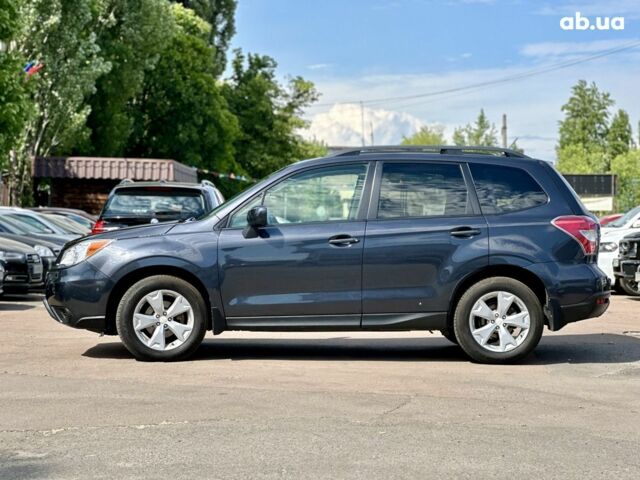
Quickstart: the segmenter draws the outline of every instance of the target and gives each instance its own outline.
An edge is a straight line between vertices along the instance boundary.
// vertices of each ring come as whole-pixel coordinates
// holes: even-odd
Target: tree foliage
[[[239,169],[233,154],[233,142],[239,135],[237,119],[229,110],[225,99],[216,81],[211,59],[213,48],[207,42],[210,28],[209,24],[195,15],[193,11],[176,4],[171,9],[176,25],[175,31],[154,69],[146,73],[142,93],[135,104],[133,132],[128,150],[131,155],[167,158],[172,158],[192,166],[210,169]]]
[[[453,135],[453,141],[455,145],[466,146],[498,146],[496,126],[489,121],[483,109],[482,108],[475,122],[455,129]]]
[[[173,33],[174,21],[166,0],[105,0],[105,17],[97,32],[97,41],[103,57],[111,66],[110,71],[97,79],[95,93],[88,99],[91,111],[88,118],[88,126],[92,133],[86,145],[77,145],[75,149],[84,153],[106,156],[123,156],[133,128],[132,104],[139,96],[142,90],[145,74],[154,68]]]
[[[14,155],[24,128],[31,110],[28,92],[29,85],[25,83],[22,68],[24,64],[24,59],[19,52],[13,51],[11,44],[20,33],[23,27],[19,13],[21,9],[22,0],[0,0],[0,41],[4,44],[6,51],[0,53],[0,170],[5,170],[9,165],[10,155]]]
[[[581,79],[572,89],[572,95],[562,109],[566,117],[560,122],[559,139],[557,149],[558,159],[557,168],[564,173],[588,174],[595,173],[611,173],[617,175],[617,185],[616,208],[625,211],[640,203],[640,191],[638,181],[640,174],[640,154],[635,147],[631,125],[627,112],[620,109],[611,117],[610,109],[615,103],[608,92],[600,91],[595,83],[589,84]]]
[[[416,133],[409,137],[404,137],[402,141],[402,145],[443,145],[447,143],[444,133],[444,127],[440,125],[433,126],[423,126]]]
[[[560,122],[559,133],[559,150],[568,145],[583,145],[586,149],[595,146],[605,147],[609,125],[609,109],[614,103],[609,93],[600,91],[595,83],[589,84],[581,79],[572,89],[572,94],[567,103],[560,108],[566,117]]]
[[[232,64],[232,73],[230,79],[223,85],[223,91],[232,112],[239,120],[241,133],[234,144],[237,158],[249,175],[256,178],[261,178],[278,169],[294,161],[305,157],[311,145],[303,141],[298,132],[305,124],[301,117],[302,108],[316,100],[318,95],[312,83],[300,77],[291,78],[286,86],[282,86],[277,80],[275,70],[277,65],[274,59],[267,56],[250,54],[246,55],[237,49]]]
[[[220,75],[224,70],[226,66],[226,55],[231,39],[235,33],[235,13],[237,4],[237,0],[178,0],[178,2],[192,10],[211,25],[211,29],[208,35],[208,41],[214,48],[214,67],[216,75]]]

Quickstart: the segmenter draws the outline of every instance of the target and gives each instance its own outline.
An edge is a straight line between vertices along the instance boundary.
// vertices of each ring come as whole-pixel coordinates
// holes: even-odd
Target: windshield
[[[83,235],[87,233],[87,232],[82,226],[75,224],[72,220],[52,214],[46,214],[46,218],[51,222],[58,226],[58,227],[71,234],[78,234]]]
[[[3,216],[0,220],[0,226],[2,230],[12,234],[23,235],[27,235],[30,231],[22,225],[7,217]]]
[[[628,212],[618,219],[606,225],[605,228],[621,228],[625,226],[629,222],[640,213],[640,206],[637,206]]]
[[[184,219],[192,217],[199,217],[205,213],[204,200],[200,192],[180,189],[158,187],[158,189],[129,189],[118,191],[113,195],[106,205],[102,215],[103,219],[128,218],[157,218],[162,220],[167,219]]]
[[[9,217],[17,221],[26,228],[29,228],[30,232],[35,233],[45,233],[50,234],[55,233],[52,229],[47,226],[42,222],[32,216],[16,214],[11,214]]]

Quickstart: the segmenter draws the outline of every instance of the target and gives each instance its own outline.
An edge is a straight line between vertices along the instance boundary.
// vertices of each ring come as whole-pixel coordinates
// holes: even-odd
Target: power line
[[[524,72],[496,79],[443,90],[416,94],[392,97],[387,97],[365,100],[358,100],[335,102],[320,103],[308,106],[308,108],[332,106],[336,104],[354,103],[355,104],[360,103],[369,105],[390,103],[443,95],[462,92],[517,81],[539,75],[562,69],[611,55],[640,46],[640,41],[635,41],[625,45],[601,51],[591,55],[572,60],[568,60],[547,66],[529,70]]]

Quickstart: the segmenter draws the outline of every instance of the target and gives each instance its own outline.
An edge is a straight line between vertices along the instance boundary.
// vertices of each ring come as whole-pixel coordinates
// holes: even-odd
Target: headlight
[[[0,251],[0,259],[20,259],[24,258],[24,254],[15,252],[12,252]]]
[[[600,244],[600,246],[599,250],[603,252],[615,252],[618,248],[618,247],[617,243],[613,242],[605,242]]]
[[[112,243],[112,240],[87,240],[74,245],[63,252],[59,265],[64,266],[72,266],[94,255]]]
[[[53,257],[55,256],[52,250],[49,248],[45,246],[41,245],[35,245],[34,248],[37,254],[41,257]]]

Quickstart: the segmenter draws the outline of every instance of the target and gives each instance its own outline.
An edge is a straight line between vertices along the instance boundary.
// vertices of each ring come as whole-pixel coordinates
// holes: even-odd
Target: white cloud
[[[545,4],[533,13],[541,15],[558,16],[572,15],[579,11],[581,14],[589,16],[622,16],[635,19],[640,18],[640,2],[637,0],[594,0],[590,1],[578,2],[573,1],[565,2],[556,2],[552,4]]]
[[[547,59],[552,56],[574,55],[578,54],[582,55],[601,52],[607,50],[625,46],[638,39],[621,39],[617,40],[605,40],[585,42],[546,42],[527,44],[520,49],[520,53],[527,57],[541,57]]]
[[[320,63],[316,64],[312,64],[307,66],[307,69],[312,70],[319,70],[326,69],[332,66],[332,64],[328,63]]]
[[[306,138],[321,140],[332,146],[358,146],[362,144],[362,113],[364,114],[364,131],[365,141],[367,145],[371,144],[371,132],[373,128],[374,144],[398,144],[404,136],[409,136],[416,132],[423,124],[419,119],[409,114],[405,113],[365,107],[363,112],[359,104],[336,104],[327,111],[314,116],[309,127],[302,133]]]
[[[630,50],[618,54],[518,81],[502,83],[469,91],[421,98],[370,103],[366,111],[382,111],[380,123],[374,129],[375,143],[396,143],[421,124],[440,124],[446,127],[445,133],[450,140],[454,127],[473,121],[482,107],[498,128],[502,113],[508,114],[509,142],[518,137],[518,143],[529,155],[548,160],[554,160],[558,123],[562,118],[561,106],[568,100],[571,87],[580,79],[595,81],[600,88],[611,93],[616,102],[616,108],[624,108],[629,112],[636,139],[638,122],[640,118],[640,97],[637,93],[637,86],[640,75],[640,51]],[[367,75],[354,78],[330,78],[316,79],[316,86],[323,95],[320,106],[309,108],[307,116],[312,122],[311,134],[332,144],[341,143],[361,145],[361,127],[358,101],[402,96],[439,91],[524,73],[533,69],[530,63],[525,65],[477,70],[458,69],[445,72],[417,74]],[[369,144],[369,125],[366,119],[367,140]],[[537,70],[546,64],[535,62]],[[333,105],[339,102],[348,102],[352,105]],[[409,127],[405,132],[397,125]],[[404,123],[399,119],[412,119]]]

